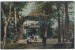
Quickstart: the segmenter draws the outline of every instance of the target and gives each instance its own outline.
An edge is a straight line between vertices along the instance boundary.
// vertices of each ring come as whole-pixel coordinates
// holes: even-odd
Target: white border
[[[75,48],[75,0],[74,2],[74,50]]]
[[[1,1],[75,1],[75,0],[0,0]]]
[[[1,1],[0,3],[0,49],[1,47]]]
[[[75,50],[73,49],[15,49],[18,50]],[[16,50],[14,49],[0,49],[3,50]]]

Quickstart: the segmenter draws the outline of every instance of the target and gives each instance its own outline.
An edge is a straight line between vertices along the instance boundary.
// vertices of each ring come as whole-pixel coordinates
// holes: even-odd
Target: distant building
[[[24,22],[23,25],[23,33],[26,33],[28,31],[26,30],[32,28],[36,28],[36,29],[40,27],[39,22],[39,21],[28,20]]]

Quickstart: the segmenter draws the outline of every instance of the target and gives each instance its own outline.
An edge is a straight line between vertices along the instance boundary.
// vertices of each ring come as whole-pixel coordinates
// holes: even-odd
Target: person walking
[[[43,33],[42,35],[42,47],[45,48],[46,48],[46,37]]]

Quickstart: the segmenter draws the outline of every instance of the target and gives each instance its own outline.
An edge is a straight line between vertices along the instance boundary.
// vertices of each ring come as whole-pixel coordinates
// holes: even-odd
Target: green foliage
[[[9,11],[9,3],[8,5],[4,3],[6,2],[1,2],[1,9],[3,9],[5,15],[7,15],[7,14]],[[2,13],[1,12],[1,14],[2,14]]]
[[[12,15],[14,15],[13,12],[15,7],[18,12],[23,10],[21,9],[24,8],[27,4],[27,2],[1,2],[1,9],[3,10],[4,14],[5,15],[7,20],[8,20],[9,15],[10,11],[9,13],[10,9],[11,6],[11,11]],[[1,27],[1,37],[2,39],[0,40],[3,40],[4,32],[4,27],[5,25],[3,17],[4,17],[2,11],[1,12],[1,19],[2,17],[1,22],[2,20],[1,24],[2,22]],[[6,34],[7,38],[10,36],[9,30],[10,31],[8,26],[9,26],[9,23],[7,23],[8,25],[6,31],[7,35]],[[14,26],[13,25],[13,27],[14,27]],[[13,30],[13,32],[14,32],[14,31]]]
[[[54,8],[53,7],[55,4],[55,2],[36,2],[38,12],[45,13],[47,15],[52,14],[54,12]]]
[[[17,10],[18,11],[22,11],[22,8],[26,7],[27,3],[28,2],[13,2],[12,5],[13,3],[13,8],[14,6]]]
[[[4,13],[4,14],[8,16],[9,14],[9,10],[11,5],[11,12],[15,10],[14,9],[15,7],[17,11],[22,11],[22,8],[26,7],[27,3],[28,2],[1,2],[1,8],[3,9]]]
[[[49,15],[47,16],[47,21],[49,21],[49,24],[48,24],[48,30],[47,31],[48,34],[47,35],[49,37],[53,35],[53,29],[51,27],[53,25],[53,22],[51,21],[52,18],[56,18],[57,17],[57,5],[56,4],[57,2],[38,2],[36,4],[37,6],[38,13],[43,13],[44,15]],[[42,32],[40,34],[44,33],[45,30],[44,26],[45,27],[43,23],[42,25],[40,26],[41,28],[40,28]],[[44,21],[45,19],[44,20],[45,16],[43,17],[43,16],[39,16],[39,18],[41,21]],[[50,20],[50,21],[49,20]],[[46,23],[45,23],[46,24]]]

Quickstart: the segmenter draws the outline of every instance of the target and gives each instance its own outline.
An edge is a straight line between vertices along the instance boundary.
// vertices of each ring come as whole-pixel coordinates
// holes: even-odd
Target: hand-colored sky
[[[26,8],[23,8],[22,14],[23,16],[27,16],[32,10],[33,9],[34,9],[35,2],[29,2]]]

